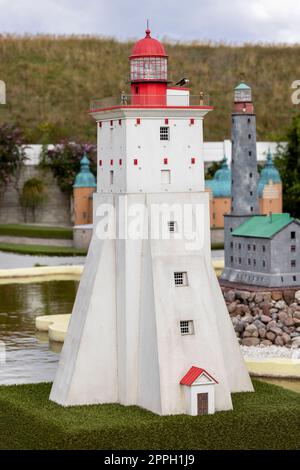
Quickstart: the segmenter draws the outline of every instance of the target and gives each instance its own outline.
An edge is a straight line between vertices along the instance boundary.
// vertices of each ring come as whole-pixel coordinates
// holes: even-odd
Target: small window
[[[296,260],[291,260],[291,267],[296,267]]]
[[[248,123],[251,123],[251,119],[249,117],[248,119]]]
[[[251,252],[251,245],[249,243],[247,247],[249,252],[250,250]]]
[[[230,245],[231,249],[233,249],[233,242],[231,240]]]
[[[291,233],[291,239],[296,239],[296,233],[297,232],[293,231]]]
[[[138,94],[139,92],[139,88],[137,85],[135,88],[135,93]]]
[[[166,141],[170,140],[170,128],[167,126],[162,126],[164,127],[160,127],[160,140],[162,141]]]
[[[171,182],[171,174],[170,170],[161,170],[161,183],[164,184],[170,184]]]
[[[256,245],[253,245],[253,251],[256,251]]]
[[[240,256],[238,259],[240,265],[241,263],[242,265],[242,260]]]
[[[248,265],[251,265],[251,260],[252,259],[248,258]]]
[[[113,185],[114,179],[114,172],[112,169],[110,172],[110,185]]]
[[[171,233],[177,232],[177,222],[175,221],[168,221],[168,226],[169,232],[173,232]]]
[[[190,335],[194,334],[194,327],[192,319],[187,321],[180,321],[180,327],[181,335]]]
[[[265,252],[266,252],[266,248],[265,245],[262,245],[262,251]]]
[[[265,267],[266,265],[266,261],[264,260],[262,260],[262,266]]]
[[[293,276],[293,281],[296,282],[297,281],[297,277],[295,276]]]
[[[253,173],[251,171],[249,174],[250,179],[251,178],[253,177]]]
[[[256,259],[253,259],[253,265],[256,266]]]
[[[241,250],[241,243],[238,244],[238,249]]]
[[[174,272],[174,278],[175,286],[187,286],[188,284],[187,272]]]
[[[250,196],[253,196],[253,191],[250,191]]]
[[[233,264],[234,259],[232,255],[230,258],[231,264]]]
[[[251,134],[248,134],[248,139],[251,139]]]
[[[296,252],[296,245],[291,245],[291,252]]]
[[[234,231],[233,230],[233,228],[230,228],[230,232]]]
[[[252,156],[252,151],[249,151],[248,154],[250,156]]]
[[[250,209],[252,213],[253,211],[253,207],[251,205]]]

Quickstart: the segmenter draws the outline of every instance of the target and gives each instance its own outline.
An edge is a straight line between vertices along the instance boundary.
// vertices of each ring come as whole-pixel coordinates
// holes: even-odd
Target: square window
[[[170,184],[171,182],[171,174],[170,170],[161,170],[161,183],[164,184]]]
[[[160,127],[160,140],[162,141],[166,141],[170,140],[170,128],[167,126],[162,126],[164,127]]]
[[[188,284],[187,272],[174,272],[174,278],[175,286],[187,286]]]
[[[169,232],[173,232],[171,233],[177,232],[177,222],[175,221],[168,221],[168,226]]]
[[[194,334],[194,327],[192,319],[187,321],[180,321],[180,329],[181,335],[190,335]]]
[[[296,233],[297,232],[293,231],[291,233],[291,239],[296,239]]]

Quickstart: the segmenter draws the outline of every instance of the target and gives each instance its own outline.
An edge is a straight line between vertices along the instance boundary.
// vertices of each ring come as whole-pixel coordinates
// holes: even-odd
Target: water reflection
[[[0,384],[25,383],[30,383],[53,380],[57,364],[60,347],[53,346],[51,351],[47,339],[37,334],[35,328],[35,317],[42,315],[71,313],[79,281],[53,281],[28,284],[14,284],[0,285],[0,341],[4,341],[6,348],[6,364],[0,364]]]

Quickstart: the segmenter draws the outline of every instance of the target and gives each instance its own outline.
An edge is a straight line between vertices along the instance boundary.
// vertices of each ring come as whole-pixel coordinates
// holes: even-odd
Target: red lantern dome
[[[141,57],[149,56],[156,57],[167,57],[164,47],[159,41],[151,37],[151,33],[149,29],[147,29],[145,38],[138,41],[134,46],[131,54],[130,59]]]
[[[134,46],[131,54],[129,58],[131,67],[130,74],[131,82],[132,104],[151,106],[160,105],[165,105],[166,101],[167,75],[167,56],[163,45],[157,40],[151,37],[151,31],[147,28],[145,37],[137,42]]]

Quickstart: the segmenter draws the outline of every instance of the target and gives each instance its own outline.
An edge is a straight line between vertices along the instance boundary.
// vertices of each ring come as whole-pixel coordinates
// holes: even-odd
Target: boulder
[[[272,296],[271,292],[262,292],[263,300],[266,302],[270,302],[271,300],[271,294]]]
[[[225,301],[230,303],[234,302],[235,298],[236,298],[235,293],[235,291],[234,290],[230,290],[226,292],[224,292],[223,296],[224,294]]]
[[[288,316],[287,312],[283,311],[281,311],[278,316],[280,321],[284,322],[284,321]]]
[[[269,330],[266,334],[266,338],[271,341],[273,342],[274,341],[276,337],[275,333],[274,333],[270,331]]]
[[[254,324],[257,328],[258,329],[265,328],[265,324],[258,319],[257,318],[254,322]]]
[[[286,302],[283,300],[278,300],[280,301],[276,302],[275,306],[278,310],[282,310],[286,308],[287,306]]]
[[[251,295],[252,294],[248,291],[236,291],[235,295],[237,299],[239,299],[243,301],[244,302],[248,300]]]
[[[269,330],[273,327],[276,327],[277,326],[277,322],[273,320],[271,321],[267,324],[267,330]]]
[[[247,338],[243,338],[242,343],[242,345],[247,346],[257,346],[260,342],[260,340],[258,338],[254,337],[249,337]]]
[[[296,311],[293,313],[293,317],[299,319],[300,319],[300,311]]]
[[[298,338],[293,338],[292,341],[292,346],[293,350],[295,348],[300,348],[300,337],[296,337]]]
[[[270,308],[270,314],[277,314],[278,313],[278,309],[273,307],[274,308]]]
[[[283,322],[285,325],[286,326],[293,326],[294,324],[294,320],[292,316],[290,315],[288,315],[283,321]]]
[[[288,344],[291,340],[290,335],[284,332],[282,335],[282,337],[284,344]]]
[[[270,331],[276,334],[277,335],[281,336],[283,333],[283,331],[277,326],[272,326],[269,331]]]
[[[283,293],[283,297],[286,303],[289,305],[293,303],[295,298],[295,294],[293,290],[284,290]]]
[[[266,328],[259,328],[258,333],[259,333],[259,337],[261,338],[265,338],[266,334]]]
[[[282,337],[278,336],[275,338],[275,344],[278,346],[283,346],[284,344],[284,339],[283,341]]]
[[[295,331],[296,332],[292,332],[290,335],[291,338],[294,339],[292,338],[296,338],[300,337],[300,333]]]
[[[264,323],[269,323],[272,319],[270,316],[266,315],[261,315],[261,316],[260,320]]]
[[[280,291],[273,291],[271,295],[273,300],[277,301],[282,299],[282,292]]]
[[[295,299],[299,305],[300,303],[300,290],[299,290],[295,292]]]
[[[262,292],[256,292],[255,297],[255,301],[257,304],[262,302],[264,300]]]
[[[268,347],[266,346],[272,346],[273,343],[269,340],[266,339],[264,340],[259,344],[264,346]]]
[[[265,315],[269,315],[270,313],[270,307],[268,302],[263,302],[261,305],[262,310],[262,314]]]

